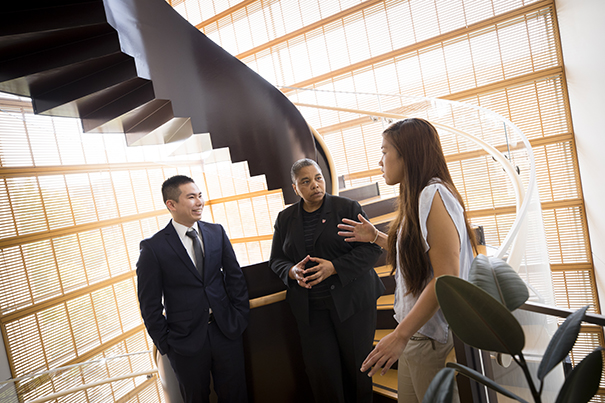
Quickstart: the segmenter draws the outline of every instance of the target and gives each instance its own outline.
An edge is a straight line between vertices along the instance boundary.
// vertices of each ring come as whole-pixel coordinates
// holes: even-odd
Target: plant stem
[[[541,403],[541,393],[539,393],[536,389],[528,367],[526,362],[522,353],[520,353],[519,356],[519,364],[523,371],[526,378],[535,403]]]

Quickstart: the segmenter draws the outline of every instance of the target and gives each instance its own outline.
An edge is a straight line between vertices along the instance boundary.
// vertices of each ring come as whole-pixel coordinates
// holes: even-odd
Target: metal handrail
[[[565,318],[575,312],[574,310],[570,309],[555,307],[549,305],[533,302],[526,301],[519,309],[526,311],[538,313],[564,318]],[[599,314],[589,313],[587,312],[582,320],[585,322],[601,326],[605,326],[605,316]]]

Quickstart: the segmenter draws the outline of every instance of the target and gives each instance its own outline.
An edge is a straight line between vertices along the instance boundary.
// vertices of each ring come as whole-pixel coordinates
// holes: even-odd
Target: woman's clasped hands
[[[313,257],[307,255],[304,259],[299,262],[290,269],[289,276],[291,279],[296,280],[299,286],[309,289],[325,280],[327,278],[336,273],[336,271],[331,261],[325,259]],[[304,268],[309,261],[316,263],[316,265],[307,269]]]

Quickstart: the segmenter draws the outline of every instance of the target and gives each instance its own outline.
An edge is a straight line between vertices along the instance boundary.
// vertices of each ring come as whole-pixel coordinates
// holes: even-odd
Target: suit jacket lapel
[[[204,275],[203,282],[207,276],[208,270],[208,264],[207,266],[208,261],[207,257],[208,255],[207,251],[209,250],[209,243],[211,238],[208,233],[206,227],[202,221],[198,221],[197,226],[198,224],[198,229],[201,236],[201,240],[204,260],[204,269],[203,273]]]
[[[292,241],[301,260],[307,255],[306,250],[304,236],[303,221],[302,214],[302,199],[298,202],[298,207],[291,223],[290,233],[292,236]]]
[[[176,253],[187,268],[189,270],[194,273],[197,277],[201,279],[196,267],[193,263],[178,234],[171,221],[165,228],[164,230],[167,240],[167,242],[170,246]]]

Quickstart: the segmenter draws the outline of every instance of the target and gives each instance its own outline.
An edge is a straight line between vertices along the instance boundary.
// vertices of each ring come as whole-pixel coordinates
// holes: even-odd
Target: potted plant
[[[523,371],[535,403],[541,403],[541,395],[546,375],[566,357],[572,348],[579,333],[581,324],[588,306],[582,308],[570,315],[556,331],[545,351],[537,371],[538,386],[534,383],[522,351],[525,344],[525,337],[522,327],[511,312],[523,305],[529,297],[526,285],[516,272],[507,264],[499,259],[478,255],[472,263],[468,281],[452,276],[442,276],[437,279],[435,287],[441,310],[456,336],[465,343],[478,349],[500,353],[509,354]],[[581,361],[566,378],[557,396],[556,403],[572,402],[577,403],[588,402],[598,390],[602,371],[602,348],[598,347]],[[451,403],[456,371],[510,398],[524,403],[528,402],[477,371],[457,363],[448,363],[446,367],[436,375],[425,395],[423,403]]]

